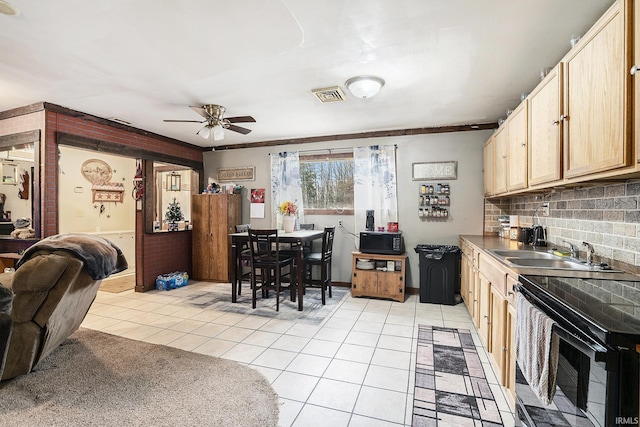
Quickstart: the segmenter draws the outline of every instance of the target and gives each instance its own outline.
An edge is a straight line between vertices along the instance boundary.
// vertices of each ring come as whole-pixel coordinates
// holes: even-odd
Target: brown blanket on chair
[[[95,280],[99,280],[129,268],[127,262],[121,250],[114,244],[110,241],[101,237],[85,234],[62,234],[48,237],[41,240],[28,248],[16,264],[16,269],[26,262],[33,254],[39,250],[61,250],[69,252],[84,261],[88,274]]]

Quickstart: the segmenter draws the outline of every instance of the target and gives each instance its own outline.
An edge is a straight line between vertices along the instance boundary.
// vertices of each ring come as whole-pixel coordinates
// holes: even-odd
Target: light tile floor
[[[215,285],[205,282],[191,282],[187,287],[166,291],[108,293],[100,291],[82,326],[120,336],[237,361],[261,372],[279,395],[281,404],[279,425],[283,427],[342,426],[411,426],[418,324],[469,329],[472,333],[488,379],[501,412],[505,427],[515,424],[502,388],[499,384],[464,304],[452,306],[420,303],[417,295],[408,296],[404,303],[377,299],[345,297],[328,318],[319,325],[227,313],[205,308],[188,307],[182,301],[192,293]]]

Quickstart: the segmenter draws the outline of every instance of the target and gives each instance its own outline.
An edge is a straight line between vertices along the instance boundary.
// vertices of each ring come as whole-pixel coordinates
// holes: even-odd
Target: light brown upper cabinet
[[[611,170],[630,165],[631,160],[630,115],[631,98],[629,90],[629,57],[631,39],[627,36],[627,29],[631,28],[630,21],[631,1],[619,0],[607,11],[564,58],[564,120],[562,121],[564,145],[565,178],[571,178]]]
[[[509,141],[509,136],[507,124],[505,122],[496,132],[494,138],[494,151],[493,184],[494,194],[501,194],[507,192],[507,152]]]
[[[529,127],[528,150],[529,185],[532,186],[556,181],[562,178],[561,164],[562,152],[562,143],[561,136],[562,128],[560,124],[562,119],[561,115],[562,107],[561,88],[562,64],[558,64],[535,89],[529,96]]]
[[[525,188],[527,187],[527,145],[528,137],[527,133],[528,125],[528,119],[527,115],[528,107],[528,101],[524,100],[513,112],[508,119],[508,138],[506,154],[507,158],[507,190],[512,191]]]
[[[491,196],[495,194],[494,189],[494,165],[495,143],[495,139],[493,135],[489,140],[485,143],[483,151],[483,167],[484,189],[484,195],[487,197]]]
[[[630,74],[632,75],[634,90],[634,127],[637,128],[640,126],[640,4],[636,4],[634,8],[634,30],[633,43],[634,47],[633,54],[633,64],[630,68]],[[640,132],[636,130],[634,133],[636,152],[637,163],[640,167]]]
[[[485,146],[485,195],[499,195],[510,191],[527,188],[527,102],[525,99],[496,131]]]

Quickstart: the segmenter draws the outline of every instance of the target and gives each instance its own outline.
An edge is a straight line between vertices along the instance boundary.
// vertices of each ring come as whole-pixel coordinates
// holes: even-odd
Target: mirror
[[[30,224],[29,228],[33,228],[39,218],[34,218],[33,206],[34,202],[34,174],[36,170],[35,151],[36,142],[15,144],[17,137],[10,134],[11,138],[4,141],[0,139],[0,235],[9,237],[14,229],[14,222],[19,218],[27,218]],[[31,136],[26,135],[25,139],[39,138],[39,134]]]

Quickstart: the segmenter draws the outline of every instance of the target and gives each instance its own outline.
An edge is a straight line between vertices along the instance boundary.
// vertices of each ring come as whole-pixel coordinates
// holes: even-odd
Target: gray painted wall
[[[409,263],[406,282],[408,287],[419,288],[419,259],[413,248],[420,243],[457,245],[459,234],[483,234],[483,186],[482,161],[483,145],[490,135],[491,131],[467,132],[409,136],[387,138],[365,139],[261,148],[252,148],[209,152],[204,155],[205,182],[216,182],[217,168],[256,166],[255,181],[236,182],[248,188],[265,188],[267,193],[264,219],[249,219],[249,190],[243,191],[243,222],[250,223],[257,228],[271,227],[271,214],[273,210],[270,198],[270,153],[299,150],[304,151],[374,145],[397,144],[397,169],[399,228],[403,233],[406,251],[409,257]],[[450,215],[448,219],[422,219],[418,217],[418,201],[420,181],[412,181],[412,164],[418,162],[450,161],[458,161],[458,179],[447,181],[451,187],[451,198]],[[351,274],[351,252],[356,250],[355,237],[339,229],[334,244],[333,281],[350,282]],[[341,215],[321,216],[305,215],[305,222],[315,223],[317,230],[327,225],[337,225],[339,220],[343,221],[345,229],[355,234],[361,230],[354,230],[354,217]]]

